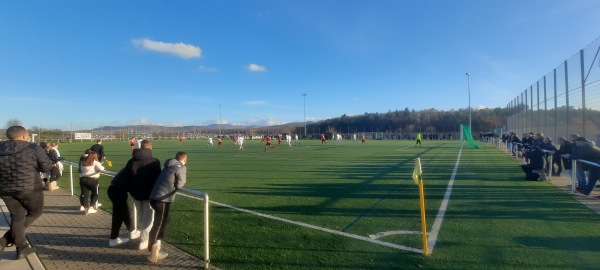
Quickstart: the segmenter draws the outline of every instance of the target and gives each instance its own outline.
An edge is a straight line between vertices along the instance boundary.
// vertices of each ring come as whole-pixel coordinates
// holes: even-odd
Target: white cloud
[[[138,47],[151,51],[153,51],[175,55],[185,59],[194,58],[200,58],[202,53],[201,48],[196,46],[182,43],[167,43],[158,41],[154,41],[149,39],[133,39],[132,44]]]
[[[251,106],[258,106],[267,104],[267,102],[265,101],[255,100],[257,101],[249,101],[243,102],[244,105]]]
[[[218,70],[214,67],[209,67],[202,65],[201,64],[198,68],[198,71],[201,72],[215,72]]]
[[[267,70],[265,66],[261,66],[256,64],[251,64],[247,66],[247,70],[253,72],[266,72]]]

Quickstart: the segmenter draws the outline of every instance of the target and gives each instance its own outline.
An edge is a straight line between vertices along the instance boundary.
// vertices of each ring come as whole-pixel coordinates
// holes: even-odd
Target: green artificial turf
[[[414,147],[414,141],[371,141],[367,144],[344,141],[340,146],[331,141],[323,147],[319,141],[302,141],[299,146],[278,145],[266,153],[260,140],[246,140],[245,150],[241,151],[229,140],[225,140],[223,148],[206,148],[206,140],[187,140],[182,146],[175,141],[155,141],[153,155],[163,162],[181,150],[188,152],[188,177],[187,188],[206,192],[212,201],[272,216],[362,237],[383,232],[400,231],[417,232],[421,230],[418,187],[411,178],[416,157],[422,160],[427,213],[427,229],[431,231],[449,184],[460,151],[461,156],[447,208],[432,254],[427,257],[420,253],[392,248],[359,239],[271,219],[213,204],[210,211],[211,263],[223,269],[575,269],[595,269],[600,263],[600,225],[598,215],[549,183],[525,181],[517,162],[492,146],[480,143],[481,149],[460,148],[459,141],[423,141],[423,147]],[[179,195],[172,207],[172,221],[165,240],[199,257],[203,257],[203,210],[201,202]],[[105,141],[105,150],[114,167],[106,169],[118,172],[132,155],[128,143]],[[378,240],[409,248],[422,249],[421,235],[404,233],[382,237]],[[74,162],[92,142],[60,144],[61,155]],[[102,175],[100,199],[106,209],[110,209],[110,203],[105,193],[111,178]],[[68,166],[60,185],[67,188]],[[75,181],[75,192],[79,193],[78,181]]]

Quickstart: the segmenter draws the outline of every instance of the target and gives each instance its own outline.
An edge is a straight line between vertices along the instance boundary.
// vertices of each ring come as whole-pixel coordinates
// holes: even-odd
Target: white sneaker
[[[148,258],[149,261],[155,263],[159,260],[165,259],[168,255],[168,253],[160,251],[161,247],[161,242],[159,239],[154,245],[153,243],[151,254]]]
[[[134,239],[138,239],[136,238],[140,237],[140,231],[138,230],[133,230],[135,231],[131,231],[129,234],[129,238],[133,240]]]
[[[127,238],[121,238],[119,237],[115,239],[110,239],[109,242],[109,246],[112,247],[123,244],[128,242],[130,240]]]
[[[141,250],[149,249],[148,248],[148,243],[149,245],[148,241],[142,241],[144,242],[140,242],[138,249]]]
[[[97,213],[97,210],[92,207],[91,207],[87,209],[86,209],[85,213],[86,215],[90,214]]]
[[[103,205],[100,203],[96,203],[96,207],[95,208],[97,209],[101,206]]]
[[[80,211],[85,211],[86,210],[84,206],[80,206],[80,210],[79,208]]]

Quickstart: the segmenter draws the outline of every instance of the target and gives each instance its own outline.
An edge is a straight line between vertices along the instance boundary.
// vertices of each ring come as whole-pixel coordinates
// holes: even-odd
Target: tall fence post
[[[586,110],[585,89],[585,76],[584,57],[583,50],[580,50],[580,55],[581,75],[581,86],[582,106],[582,132],[583,130],[582,136],[586,136]]]

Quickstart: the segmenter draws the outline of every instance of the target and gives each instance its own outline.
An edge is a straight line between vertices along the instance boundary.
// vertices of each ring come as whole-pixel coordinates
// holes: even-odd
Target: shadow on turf
[[[554,250],[579,251],[596,252],[600,251],[600,245],[597,244],[600,243],[600,236],[582,236],[580,237],[554,237],[550,238],[546,237],[519,237],[515,239],[518,243],[522,245],[527,247],[540,248],[544,248]]]

